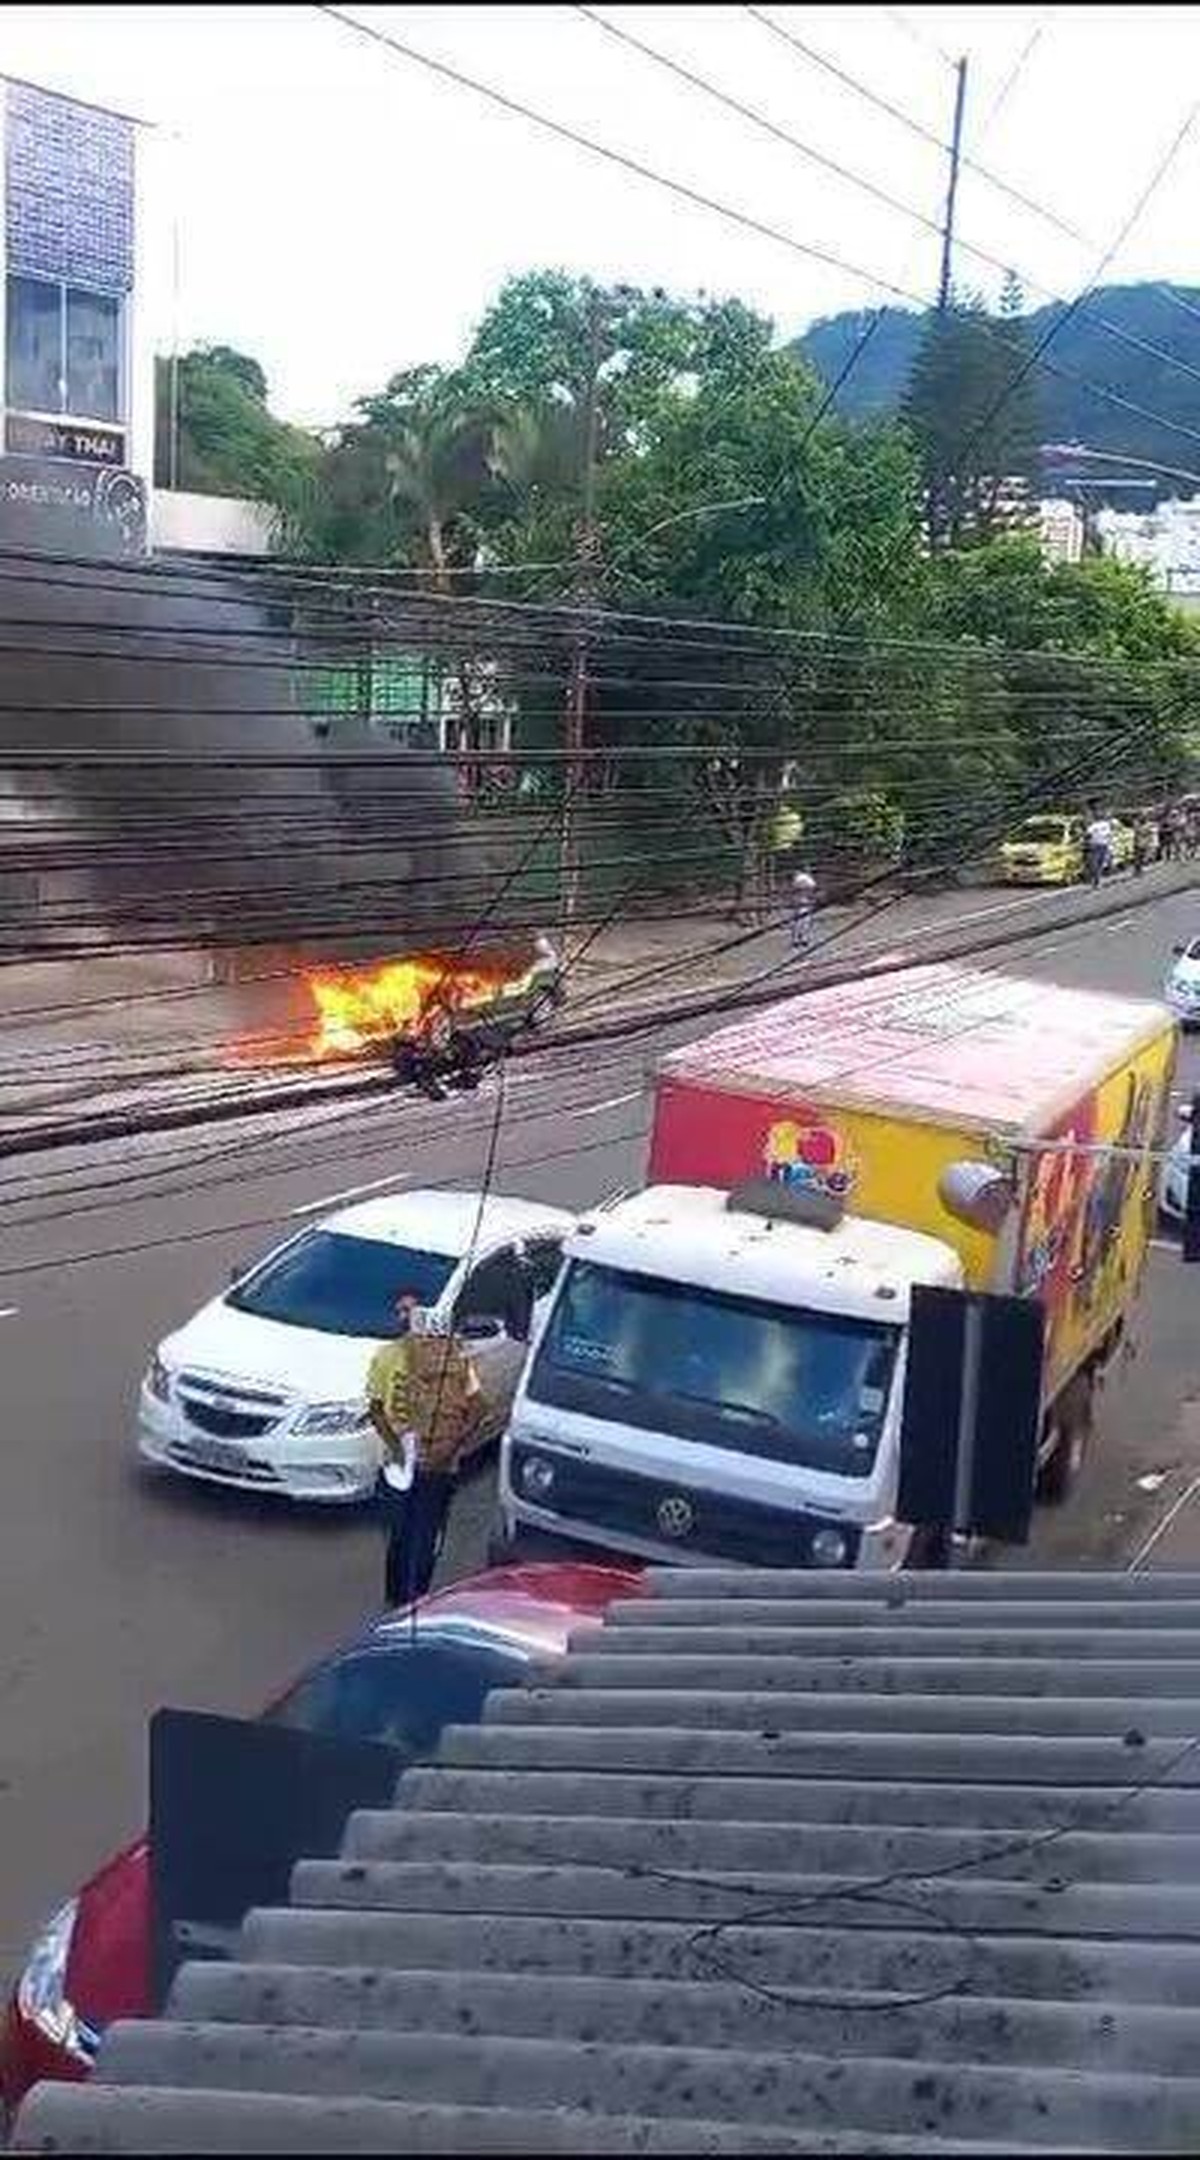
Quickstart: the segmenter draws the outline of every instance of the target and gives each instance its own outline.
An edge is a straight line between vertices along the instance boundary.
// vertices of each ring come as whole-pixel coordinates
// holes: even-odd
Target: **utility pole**
[[[586,627],[580,622],[575,631],[565,708],[563,788],[560,836],[560,908],[563,933],[568,932],[578,911],[580,869],[578,844],[577,805],[582,786],[588,698],[588,648]],[[600,293],[591,293],[588,318],[587,369],[584,388],[580,515],[576,527],[573,597],[576,608],[586,609],[595,600],[598,544],[595,516],[595,502],[599,420],[599,381],[603,358],[604,309]]]
[[[960,167],[968,58],[961,56],[955,66],[956,83],[953,122],[949,156],[949,167],[942,235],[942,250],[937,307],[938,314],[945,314],[950,304],[952,288],[952,265],[955,211]]]

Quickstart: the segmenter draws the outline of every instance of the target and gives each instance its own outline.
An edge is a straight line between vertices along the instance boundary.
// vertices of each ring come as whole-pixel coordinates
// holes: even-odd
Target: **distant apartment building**
[[[1200,497],[1165,501],[1144,512],[1101,509],[1095,515],[1096,531],[1104,551],[1125,562],[1134,563],[1148,570],[1157,586],[1185,605],[1200,603]]]
[[[1053,565],[1078,563],[1083,557],[1085,536],[1085,522],[1082,512],[1076,504],[1061,498],[1045,498],[1039,503],[1039,531],[1044,560]]]
[[[144,289],[141,124],[130,117],[10,79],[0,95],[3,172],[3,442],[0,451],[0,546],[94,556],[140,554],[147,546],[153,447],[154,356]]]

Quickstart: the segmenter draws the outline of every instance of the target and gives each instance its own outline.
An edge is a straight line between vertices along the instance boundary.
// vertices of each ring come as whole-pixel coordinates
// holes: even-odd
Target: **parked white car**
[[[236,1277],[230,1287],[159,1344],[140,1387],[138,1449],[145,1463],[192,1478],[306,1501],[355,1502],[374,1491],[380,1446],[366,1416],[364,1389],[370,1359],[381,1341],[395,1333],[395,1302],[406,1289],[440,1313],[451,1315],[460,1338],[470,1343],[491,1412],[480,1446],[502,1432],[539,1308],[557,1276],[561,1247],[574,1219],[559,1209],[491,1194],[485,1202],[469,1269],[466,1260],[479,1214],[479,1193],[419,1190],[353,1205],[307,1227]]]
[[[1175,1014],[1184,1028],[1200,1026],[1200,937],[1175,945],[1173,961],[1164,984],[1165,1001]]]
[[[1190,1119],[1188,1119],[1167,1154],[1162,1166],[1159,1190],[1159,1203],[1162,1214],[1170,1220],[1182,1224],[1186,1214],[1188,1181],[1190,1169],[1192,1140]]]

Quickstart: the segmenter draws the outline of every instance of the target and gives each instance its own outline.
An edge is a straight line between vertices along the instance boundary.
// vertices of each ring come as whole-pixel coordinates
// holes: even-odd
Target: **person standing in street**
[[[793,950],[798,952],[807,951],[812,944],[813,922],[816,900],[816,881],[808,871],[799,869],[792,874],[790,885],[790,939]]]
[[[1084,845],[1085,868],[1088,881],[1093,886],[1101,885],[1110,868],[1112,859],[1113,837],[1112,825],[1108,818],[1093,812],[1086,826]]]
[[[384,1449],[379,1491],[386,1529],[385,1600],[389,1606],[409,1605],[428,1591],[441,1546],[459,1468],[486,1418],[486,1406],[476,1366],[447,1323],[441,1323],[407,1291],[396,1303],[400,1327],[396,1340],[382,1345],[372,1360],[367,1383],[368,1412]]]
[[[1148,817],[1143,815],[1138,818],[1134,827],[1133,846],[1133,868],[1135,876],[1140,878],[1149,864],[1154,860],[1155,854],[1156,835]]]

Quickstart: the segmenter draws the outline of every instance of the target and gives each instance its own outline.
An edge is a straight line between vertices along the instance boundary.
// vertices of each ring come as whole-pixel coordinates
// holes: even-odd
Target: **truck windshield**
[[[845,1476],[866,1477],[876,1457],[895,1360],[899,1329],[859,1319],[753,1300],[573,1260],[530,1374],[527,1393],[534,1401],[727,1449]]]

